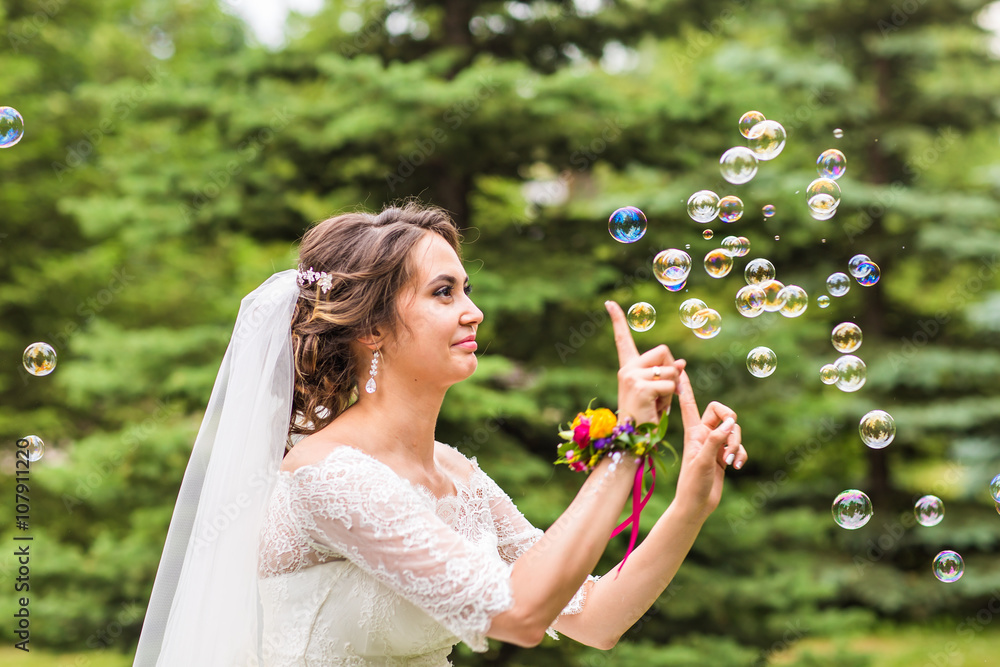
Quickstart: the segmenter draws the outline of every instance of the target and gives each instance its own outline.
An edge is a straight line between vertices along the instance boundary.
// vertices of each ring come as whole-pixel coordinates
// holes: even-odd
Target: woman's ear
[[[358,338],[359,342],[370,350],[374,350],[381,345],[383,338],[379,331],[376,329],[370,334]]]

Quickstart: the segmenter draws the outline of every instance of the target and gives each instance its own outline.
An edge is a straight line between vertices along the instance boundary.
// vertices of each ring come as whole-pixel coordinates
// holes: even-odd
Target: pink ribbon
[[[611,539],[623,531],[627,526],[631,525],[630,541],[625,555],[618,569],[619,574],[627,559],[634,549],[637,540],[640,523],[640,517],[642,511],[651,497],[655,483],[656,470],[653,460],[647,455],[643,455],[634,479],[632,501],[632,511],[631,516],[618,525],[611,534]],[[651,483],[646,495],[642,497],[643,476],[647,462],[651,473]]]

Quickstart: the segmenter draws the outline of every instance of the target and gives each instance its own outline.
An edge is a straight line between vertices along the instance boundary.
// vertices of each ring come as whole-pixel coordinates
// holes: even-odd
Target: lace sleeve
[[[475,651],[487,650],[485,634],[493,617],[513,606],[509,566],[495,556],[478,548],[453,530],[435,514],[432,501],[382,463],[356,450],[329,455],[321,464],[302,467],[295,472],[292,493],[292,510],[310,540],[320,547],[340,554],[426,612]]]
[[[498,537],[498,549],[504,561],[511,564],[542,537],[543,531],[533,526],[517,508],[510,498],[489,476],[482,472],[475,460],[471,459],[475,469],[474,474],[482,475],[490,507]],[[592,584],[600,578],[589,574],[587,578],[564,608],[560,615],[577,614],[583,610],[587,594]],[[557,638],[554,630],[549,627],[547,635]]]

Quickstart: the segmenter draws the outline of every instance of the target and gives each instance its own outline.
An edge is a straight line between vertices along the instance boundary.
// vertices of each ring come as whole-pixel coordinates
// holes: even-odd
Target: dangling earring
[[[369,371],[370,377],[365,386],[366,392],[370,394],[376,391],[375,375],[377,374],[378,369],[379,352],[377,348],[373,353],[370,369]]]

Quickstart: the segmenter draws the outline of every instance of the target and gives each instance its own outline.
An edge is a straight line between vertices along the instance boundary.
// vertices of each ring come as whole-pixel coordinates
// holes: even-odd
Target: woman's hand
[[[618,374],[618,407],[619,421],[630,417],[637,423],[658,423],[663,412],[668,411],[679,374],[687,363],[683,360],[675,361],[666,345],[660,345],[640,355],[636,347],[624,313],[619,305],[611,300],[604,303],[611,317],[620,366]]]
[[[718,506],[721,499],[725,469],[730,463],[737,469],[741,468],[749,457],[741,443],[741,428],[736,422],[736,412],[719,402],[711,402],[700,416],[688,375],[683,371],[679,373],[678,388],[678,397],[684,430],[684,445],[675,501],[681,510],[701,522]]]

